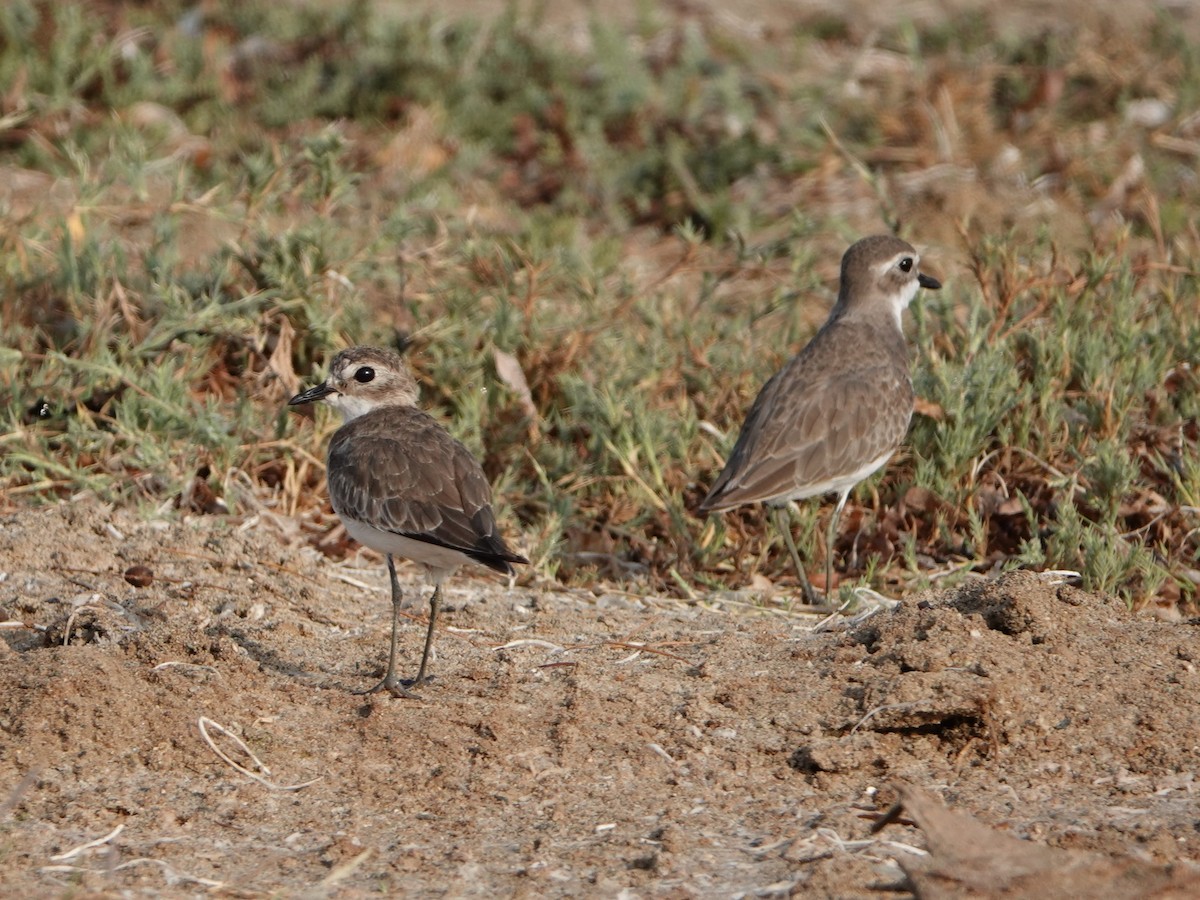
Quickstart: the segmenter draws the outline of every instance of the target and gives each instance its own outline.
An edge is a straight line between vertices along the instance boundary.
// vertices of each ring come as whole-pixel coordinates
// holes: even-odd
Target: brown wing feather
[[[333,508],[339,514],[409,538],[458,550],[479,562],[500,571],[511,572],[510,562],[528,562],[508,548],[500,535],[491,506],[491,488],[471,452],[428,415],[414,408],[390,407],[355,418],[337,431],[331,441],[328,456],[328,485]]]
[[[848,475],[902,443],[912,410],[912,391],[905,364],[898,366],[887,349],[847,369],[844,358],[835,373],[831,370],[829,341],[819,337],[766,383],[755,401],[723,471],[700,506],[702,512],[722,510],[749,503],[781,499],[803,493],[805,488]]]

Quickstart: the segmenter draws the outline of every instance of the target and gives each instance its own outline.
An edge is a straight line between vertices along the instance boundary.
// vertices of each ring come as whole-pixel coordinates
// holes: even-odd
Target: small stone
[[[151,569],[143,565],[134,565],[126,569],[124,573],[124,579],[131,585],[135,587],[142,588],[147,587],[153,583],[154,575]]]

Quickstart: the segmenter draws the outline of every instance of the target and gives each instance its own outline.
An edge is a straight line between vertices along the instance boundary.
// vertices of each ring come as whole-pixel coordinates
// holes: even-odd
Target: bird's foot
[[[801,586],[801,596],[803,605],[815,610],[825,607],[829,602],[828,598],[818,594],[809,582],[805,579]]]
[[[386,691],[397,698],[420,700],[421,696],[410,689],[419,686],[416,682],[406,683],[393,675],[389,675],[369,689],[352,692],[357,695],[366,695]]]

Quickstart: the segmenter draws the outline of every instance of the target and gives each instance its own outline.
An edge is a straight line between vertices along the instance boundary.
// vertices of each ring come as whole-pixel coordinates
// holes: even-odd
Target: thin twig
[[[199,730],[204,740],[217,756],[237,771],[270,789],[284,791],[296,791],[311,785],[321,780],[322,776],[294,785],[279,785],[242,766],[233,760],[218,747],[207,732],[210,727],[231,739],[253,762],[255,766],[267,775],[271,774],[269,768],[259,760],[256,756],[240,738],[213,720],[203,716],[198,719]]]
[[[909,709],[917,705],[916,701],[905,703],[882,705],[876,707],[867,712],[854,726],[850,732],[851,735],[855,734],[866,722],[877,714],[886,711]]]
[[[153,864],[163,868],[168,884],[173,884],[181,882],[192,883],[211,888],[223,888],[226,883],[191,875],[178,873],[170,865],[163,861],[151,858],[135,858],[122,863],[111,870],[96,870],[81,866],[65,865],[44,866],[37,869],[41,873],[66,874],[107,874],[111,871],[118,871],[138,865]]]
[[[102,846],[114,839],[124,830],[125,824],[121,823],[113,831],[106,835],[56,855],[50,857],[51,861],[61,862],[69,860],[83,853],[88,850]]]
[[[639,653],[643,652],[661,656],[683,663],[692,664],[692,661],[680,656],[656,649],[656,646],[666,645],[671,646],[692,646],[696,642],[685,641],[659,642],[655,645],[617,641],[605,641],[602,646],[634,650]]]
[[[351,859],[336,866],[320,883],[320,887],[332,887],[343,881],[348,877],[374,854],[374,848],[368,848]]]
[[[894,207],[883,188],[878,175],[852,153],[841,141],[823,115],[819,120],[819,124],[832,146],[873,191],[880,206],[880,213],[888,227],[894,233],[899,231],[899,220]]]
[[[220,678],[220,671],[214,667],[208,665],[191,663],[183,661],[169,660],[158,664],[152,667],[151,671],[159,671],[173,667],[178,667],[202,670],[216,675]]]
[[[548,641],[533,638],[514,640],[500,646],[492,648],[495,651],[500,651],[522,647],[541,647],[556,652],[565,652],[566,648]]]

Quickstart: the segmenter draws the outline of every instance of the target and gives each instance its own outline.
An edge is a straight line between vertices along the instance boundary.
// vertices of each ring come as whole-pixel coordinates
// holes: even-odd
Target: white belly
[[[460,551],[413,539],[378,529],[365,523],[349,518],[341,518],[347,531],[358,542],[379,552],[408,559],[425,565],[430,571],[431,578],[438,583],[451,574],[462,564],[472,562],[468,556]]]
[[[834,492],[840,494],[848,491],[855,485],[883,466],[894,453],[894,450],[890,450],[851,473],[826,480],[821,482],[804,485],[799,487],[793,492],[779,499],[790,501],[799,500]]]

